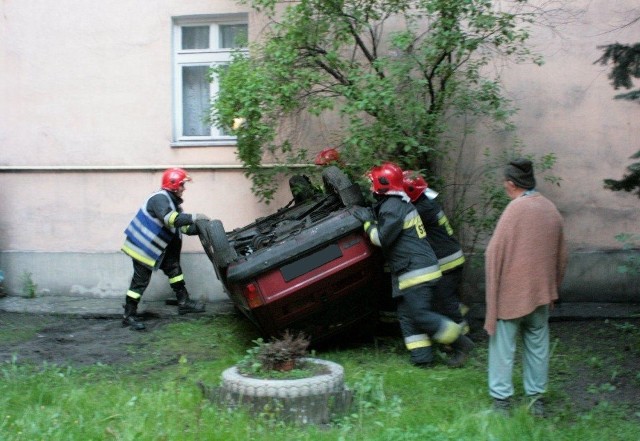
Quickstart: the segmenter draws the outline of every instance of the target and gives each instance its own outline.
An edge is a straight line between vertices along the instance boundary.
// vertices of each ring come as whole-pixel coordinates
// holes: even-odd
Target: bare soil
[[[640,416],[640,318],[614,320],[551,321],[552,356],[550,373],[555,403],[551,409],[557,413],[569,410],[587,412],[603,402],[620,405],[636,418]],[[0,311],[0,363],[8,362],[84,366],[97,364],[116,365],[133,362],[144,356],[144,351],[130,351],[153,342],[155,331],[176,320],[189,320],[188,315],[172,318],[156,318],[146,321],[147,331],[137,332],[122,327],[119,320],[47,315],[9,313]],[[479,347],[486,347],[486,334],[476,327],[471,335]]]
[[[589,411],[602,404],[608,403],[618,405],[633,418],[640,418],[640,318],[628,319],[601,319],[550,321],[551,358],[550,365],[550,394],[546,408],[547,413],[554,414],[562,413],[577,414]],[[480,324],[473,327],[472,337],[479,347],[487,347],[487,337]],[[521,360],[517,353],[514,372],[521,368]],[[514,377],[514,387],[522,393],[517,374]]]
[[[131,348],[138,348],[147,345],[154,338],[154,330],[162,328],[178,318],[155,318],[151,320],[145,320],[146,330],[138,332],[122,327],[120,319],[81,318],[81,317],[0,312],[0,328],[5,336],[0,343],[0,363],[9,362],[15,359],[18,363],[27,362],[39,365],[44,363],[62,366],[84,366],[98,364],[110,365],[134,361],[137,356],[143,356],[143,352],[131,351]],[[189,320],[181,316],[180,320]]]

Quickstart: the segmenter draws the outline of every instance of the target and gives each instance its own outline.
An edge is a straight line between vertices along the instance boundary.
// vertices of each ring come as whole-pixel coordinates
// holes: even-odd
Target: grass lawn
[[[344,365],[347,386],[354,391],[355,401],[350,413],[326,426],[289,426],[265,416],[251,416],[242,411],[219,408],[203,397],[197,382],[216,387],[223,370],[239,361],[258,335],[248,322],[232,315],[173,321],[142,336],[144,343],[128,346],[128,358],[112,364],[71,365],[22,362],[16,357],[0,364],[0,440],[61,440],[243,440],[377,440],[392,441],[427,440],[431,441],[458,440],[640,440],[640,410],[628,402],[615,400],[616,376],[622,376],[623,358],[616,362],[617,374],[610,370],[603,354],[588,354],[589,339],[582,336],[584,344],[579,346],[566,339],[554,338],[549,396],[550,416],[544,419],[530,417],[524,402],[509,418],[493,413],[486,385],[486,341],[479,341],[472,360],[462,369],[448,369],[442,364],[428,371],[411,366],[399,338],[384,338],[358,346],[326,349],[314,355]],[[587,375],[586,369],[603,371],[600,383],[564,389],[567,378],[582,372]],[[637,321],[617,330],[629,341],[630,354],[640,357],[640,325]],[[0,326],[0,339],[12,337],[12,343],[34,336],[28,333],[17,335]],[[624,374],[640,384],[640,366],[627,368]],[[596,402],[584,407],[584,398],[597,397]],[[519,387],[521,377],[516,370],[515,383]]]

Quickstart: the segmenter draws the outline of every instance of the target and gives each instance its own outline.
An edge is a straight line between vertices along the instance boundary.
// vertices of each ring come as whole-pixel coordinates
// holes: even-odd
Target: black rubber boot
[[[461,367],[465,364],[470,354],[475,346],[472,340],[464,335],[460,335],[457,340],[452,343],[451,346],[454,351],[453,356],[447,361],[447,365],[454,368]]]
[[[183,315],[189,313],[200,313],[205,312],[205,307],[204,303],[195,301],[190,299],[187,290],[183,290],[176,293],[178,304],[178,314]]]
[[[124,313],[122,321],[122,327],[129,327],[130,329],[138,331],[146,329],[145,325],[136,319],[137,307],[137,303],[128,301],[130,300],[127,297],[127,304],[123,305],[124,309]]]
[[[413,365],[420,368],[426,369],[430,368],[434,366],[434,361],[433,350],[431,346],[427,347],[417,348],[410,351],[410,360]]]

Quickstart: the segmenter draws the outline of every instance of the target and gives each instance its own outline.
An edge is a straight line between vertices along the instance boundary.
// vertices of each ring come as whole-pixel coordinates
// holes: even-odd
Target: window
[[[212,99],[216,95],[218,88],[217,84],[209,82],[208,77],[209,68],[215,65],[226,64],[230,61],[232,52],[246,47],[248,40],[247,14],[231,14],[225,15],[194,17],[182,17],[174,18],[173,34],[174,122],[174,139],[173,146],[216,145],[227,144],[236,138],[215,127],[208,125],[206,121]]]

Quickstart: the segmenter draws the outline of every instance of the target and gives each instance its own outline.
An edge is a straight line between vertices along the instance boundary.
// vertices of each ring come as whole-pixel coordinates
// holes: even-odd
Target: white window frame
[[[235,145],[237,137],[222,133],[217,127],[212,125],[210,135],[204,136],[188,136],[183,134],[183,97],[182,68],[186,66],[212,66],[230,63],[232,53],[239,49],[219,48],[219,25],[248,24],[248,14],[244,13],[238,14],[226,14],[195,16],[174,17],[172,29],[173,75],[173,136],[172,147],[193,146]],[[182,28],[186,26],[203,26],[204,24],[210,26],[208,49],[196,49],[182,50]],[[218,91],[218,83],[214,80],[210,86],[210,99],[214,99]]]

